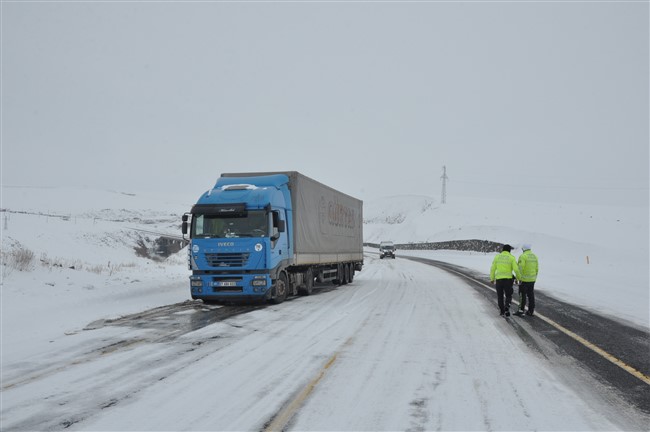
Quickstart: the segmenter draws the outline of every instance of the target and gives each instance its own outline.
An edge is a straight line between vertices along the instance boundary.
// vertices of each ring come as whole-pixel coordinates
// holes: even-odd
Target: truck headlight
[[[266,277],[262,276],[256,276],[251,282],[252,286],[260,287],[264,287],[267,286],[267,281]]]
[[[203,285],[203,284],[202,280],[198,279],[192,279],[190,282],[192,287],[202,287]]]

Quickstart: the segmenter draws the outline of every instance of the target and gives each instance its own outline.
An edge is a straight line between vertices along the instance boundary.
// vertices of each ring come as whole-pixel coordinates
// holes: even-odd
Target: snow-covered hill
[[[620,245],[640,251],[647,250],[648,218],[648,207],[634,207],[596,206],[523,202],[508,200],[489,200],[459,197],[442,204],[432,198],[424,196],[393,196],[370,202],[364,203],[364,241],[369,242],[378,242],[383,239],[390,239],[398,243],[443,241],[475,238],[507,243],[528,242],[543,238],[556,239],[560,242],[582,243],[608,247]]]
[[[184,203],[177,197],[149,195],[77,188],[2,188],[2,240],[3,252],[8,253],[10,249],[20,247],[31,251],[39,258],[47,257],[52,262],[77,263],[77,267],[85,265],[133,264],[141,254],[137,250],[140,245],[150,245],[161,233],[174,237],[180,237],[180,215],[192,206],[190,201]]]

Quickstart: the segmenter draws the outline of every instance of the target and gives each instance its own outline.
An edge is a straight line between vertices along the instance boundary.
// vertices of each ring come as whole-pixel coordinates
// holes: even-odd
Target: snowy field
[[[439,270],[402,260],[378,260],[369,248],[365,267],[349,288],[287,302],[185,334],[176,341],[137,347],[86,363],[71,371],[56,364],[73,364],[100,341],[146,339],[145,331],[113,327],[85,330],[90,324],[189,299],[185,250],[162,261],[138,256],[134,250],[154,232],[179,235],[180,215],[189,209],[195,197],[166,198],[90,190],[3,188],[2,219],[2,424],[11,429],[29,430],[30,422],[54,430],[65,427],[48,419],[71,418],[68,430],[259,430],[267,419],[331,360],[335,362],[288,428],[294,430],[481,430],[494,429],[588,430],[639,429],[622,408],[569,369],[552,367],[530,351],[474,292]],[[364,206],[364,241],[391,240],[398,243],[476,238],[510,243],[517,248],[528,241],[540,258],[538,290],[647,329],[649,312],[648,207],[597,207],[460,200],[441,205],[429,198],[399,196]],[[493,254],[446,251],[398,251],[398,255],[412,254],[451,262],[488,273]],[[20,381],[21,371],[34,371],[51,362],[54,369],[28,383]],[[17,268],[18,251],[30,251],[34,258],[23,268]],[[255,400],[256,415],[245,415]],[[111,409],[92,410],[97,405]]]
[[[2,335],[3,361],[22,357],[56,335],[76,330],[99,318],[112,318],[162,305],[190,299],[187,283],[186,249],[162,262],[139,257],[135,252],[138,240],[154,237],[137,229],[180,236],[180,216],[191,207],[191,201],[173,201],[166,197],[156,197],[83,189],[67,189],[3,188],[2,206],[7,212],[2,213]],[[16,252],[23,250],[33,252],[32,263],[22,271],[12,267]]]

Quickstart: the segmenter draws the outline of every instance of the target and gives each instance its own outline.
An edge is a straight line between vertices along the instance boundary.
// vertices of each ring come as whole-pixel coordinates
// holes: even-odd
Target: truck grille
[[[206,253],[205,257],[209,266],[214,267],[241,267],[245,266],[248,260],[250,253]]]

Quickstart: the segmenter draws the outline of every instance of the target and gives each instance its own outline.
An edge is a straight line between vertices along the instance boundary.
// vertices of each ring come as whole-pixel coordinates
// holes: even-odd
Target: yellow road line
[[[591,350],[598,354],[602,357],[634,376],[649,385],[650,385],[650,377],[641,372],[614,356],[580,336],[543,315],[535,312],[535,316],[538,317],[555,328]],[[495,292],[497,291],[492,287],[463,274],[455,271],[454,273],[481,285]],[[519,304],[519,302],[513,300],[513,302]]]
[[[310,381],[296,397],[277,414],[269,424],[269,425],[264,428],[264,432],[278,431],[282,431],[298,410],[311,394],[317,385],[337,359],[339,352],[337,352],[328,359],[315,378]],[[353,338],[349,338],[343,345],[344,346],[348,345]]]
[[[573,332],[569,330],[543,315],[535,313],[535,315],[549,324],[593,351],[600,355],[607,360],[621,368],[647,384],[650,385],[650,377],[646,375],[617,358]]]

